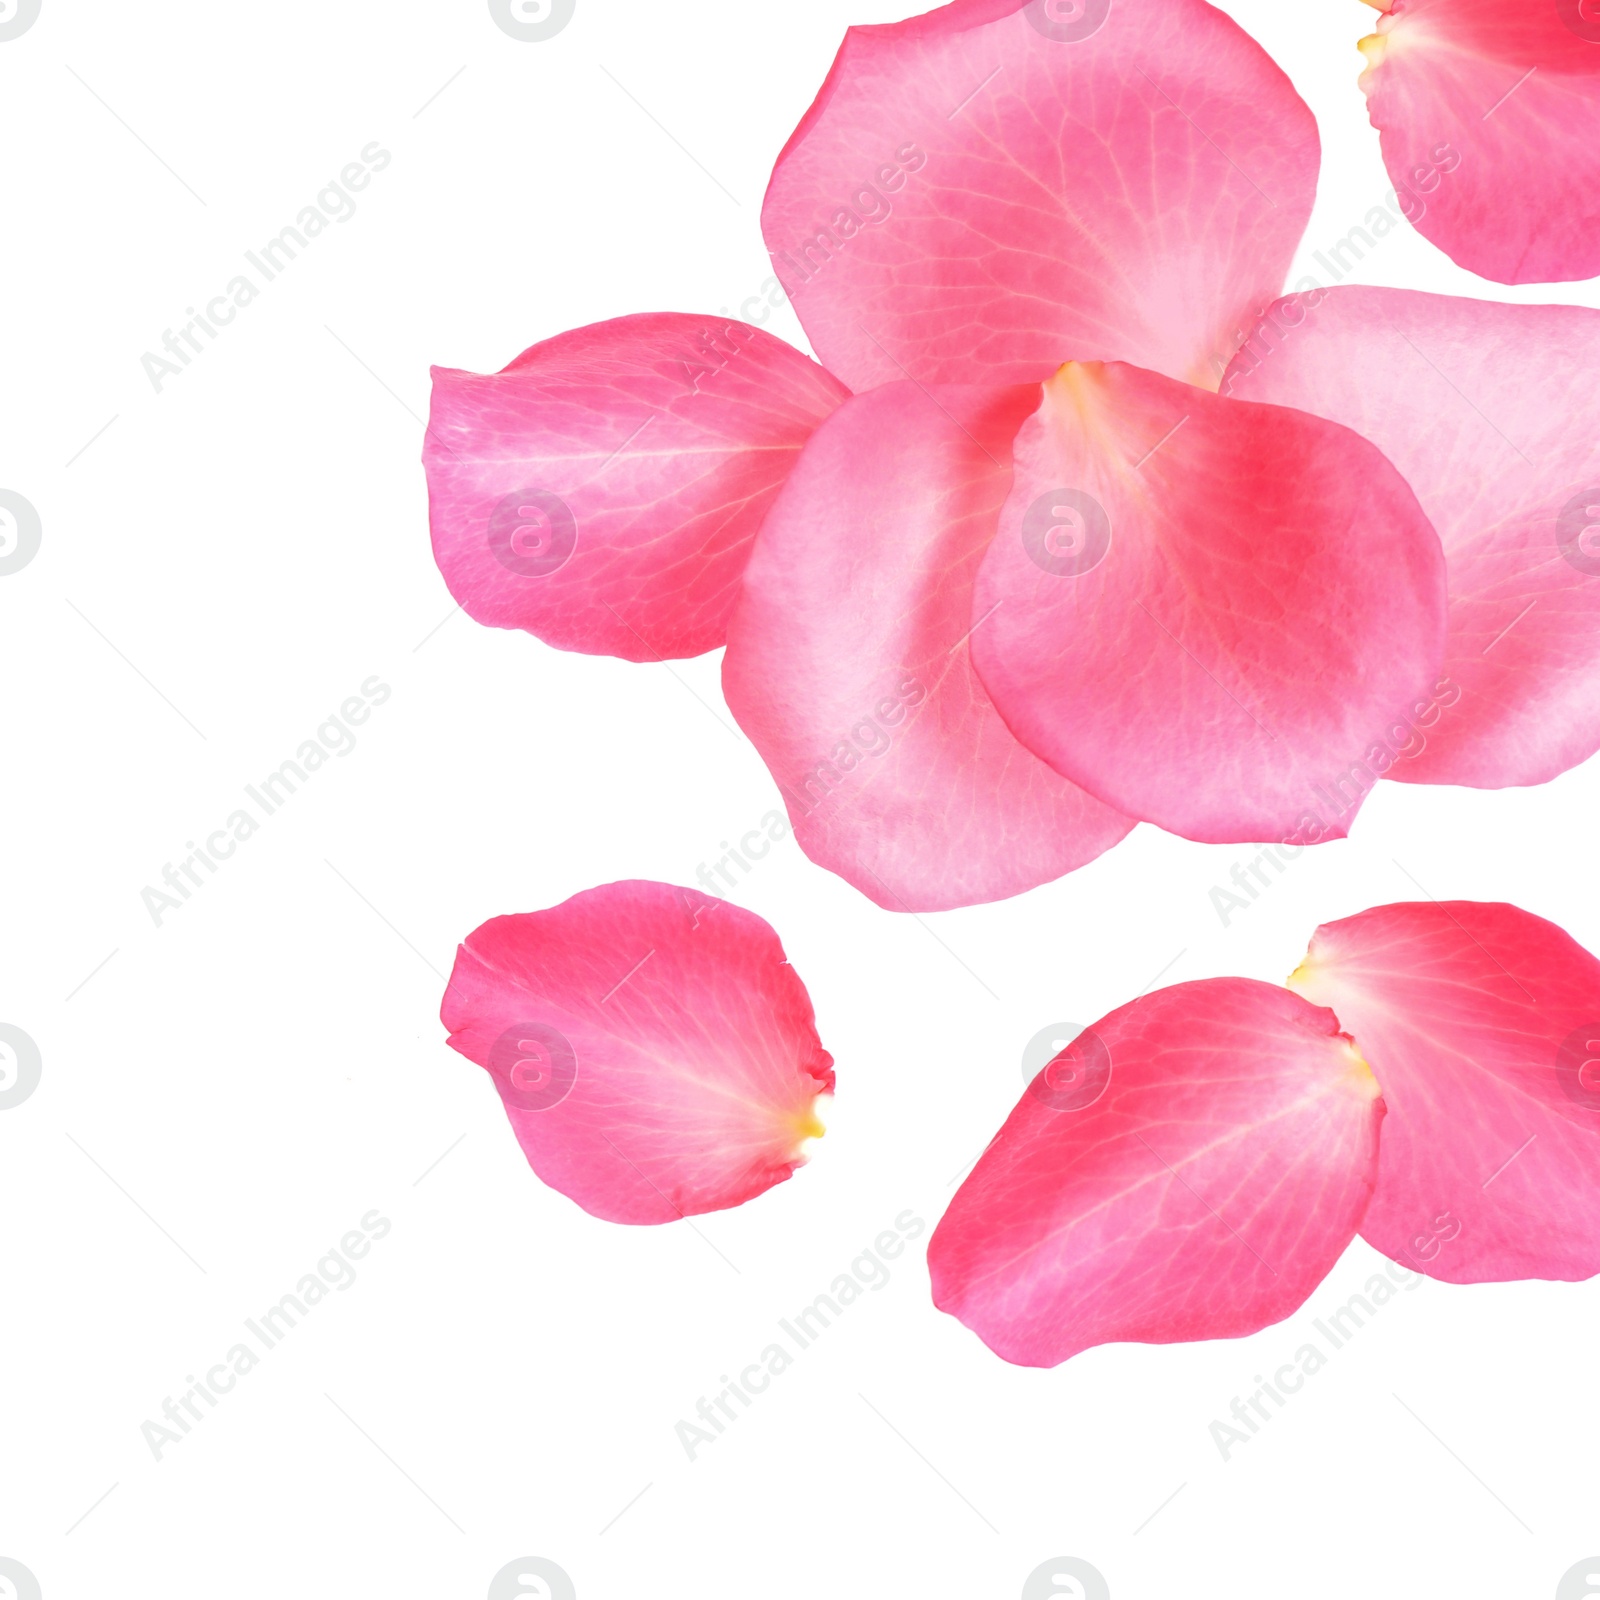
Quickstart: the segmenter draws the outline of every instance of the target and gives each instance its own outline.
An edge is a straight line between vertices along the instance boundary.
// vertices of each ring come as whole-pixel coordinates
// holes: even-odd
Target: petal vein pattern
[[[1023,1365],[1052,1366],[1091,1346],[1112,1341],[1165,1342],[1243,1336],[1291,1314],[1315,1288],[1352,1239],[1371,1196],[1383,1108],[1376,1082],[1331,1013],[1276,987],[1240,978],[1176,985],[1121,1007],[1080,1036],[1034,1080],[951,1204],[929,1244],[935,1304],[956,1316],[1003,1358]],[[1091,1100],[1061,1088],[1080,1079],[1105,1083]]]
[[[769,924],[754,914],[696,891],[643,881],[625,881],[586,891],[550,910],[492,919],[470,934],[458,953],[441,1011],[451,1047],[488,1070],[522,1150],[539,1177],[600,1219],[654,1224],[739,1204],[789,1177],[804,1158],[804,1144],[822,1133],[814,1104],[834,1088],[833,1060],[817,1039],[810,999]]]
[[[1436,681],[1445,630],[1445,571],[1440,543],[1411,490],[1379,452],[1352,432],[1289,408],[1239,403],[1124,364],[1070,364],[1045,386],[1040,407],[1016,436],[1014,484],[976,582],[973,660],[1012,733],[1051,766],[1117,810],[1202,842],[1314,842],[1340,836],[1375,779],[1366,758]]]
[[[988,622],[972,610],[972,585],[1011,481],[1011,440],[1038,400],[1038,387],[979,389],[897,383],[848,400],[814,435],[763,527],[731,626],[722,679],[729,705],[775,775],[801,848],[887,909],[924,911],[1011,896],[1081,866],[1123,838],[1134,822],[1097,801],[1022,747],[1000,719],[970,663],[970,641]]]
[[[1383,1127],[1377,1190],[1361,1231],[1374,1247],[1417,1271],[1457,1284],[1520,1278],[1583,1279],[1600,1272],[1600,963],[1558,927],[1511,905],[1429,901],[1380,907],[1320,928],[1290,984],[1313,1002],[1333,1006],[1380,1081],[1389,1111]]]
[[[721,645],[749,548],[763,516],[813,428],[847,395],[844,387],[800,352],[756,328],[726,319],[662,313],[627,317],[562,334],[529,349],[496,375],[437,369],[425,453],[435,558],[455,598],[474,619],[493,626],[525,629],[558,648],[644,661],[693,656]]]
[[[1535,0],[1509,5],[1502,0],[1397,0],[1360,47],[1369,64],[1360,78],[1387,169],[1416,228],[1461,266],[1499,283],[1516,284],[1584,279],[1600,274],[1600,10],[1592,0]]]
[[[1401,780],[1493,787],[1542,783],[1600,750],[1600,401],[1592,375],[1600,368],[1600,311],[1576,307],[1504,305],[1393,289],[1344,287],[1285,298],[1270,308],[1230,367],[1223,392],[1313,412],[1353,428],[1383,451],[1410,483],[1444,543],[1449,587],[1448,629],[1439,706],[1419,705],[1406,755],[1388,775]]]
[[[1122,359],[1212,388],[1259,310],[1280,291],[1313,199],[1320,153],[1314,120],[1279,69],[1229,18],[1201,0],[1118,0],[1086,6],[1078,26],[1051,23],[1048,6],[972,0],[897,24],[851,29],[822,91],[778,160],[763,211],[763,232],[777,272],[820,358],[857,391],[904,377],[930,383],[1041,381],[1065,359]]]

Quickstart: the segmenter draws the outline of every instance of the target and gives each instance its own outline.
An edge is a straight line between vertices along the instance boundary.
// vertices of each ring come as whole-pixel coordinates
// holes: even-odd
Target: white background
[[[487,371],[563,328],[638,310],[734,308],[768,279],[757,214],[770,163],[820,83],[847,23],[894,19],[902,3],[584,0],[551,42],[513,42],[478,1],[234,6],[46,0],[37,25],[0,49],[4,208],[0,486],[28,496],[44,521],[40,556],[0,585],[6,776],[0,1016],[39,1043],[42,1085],[0,1120],[0,1554],[27,1565],[48,1600],[82,1597],[484,1596],[496,1571],[523,1554],[559,1562],[584,1600],[1019,1595],[1030,1571],[1057,1554],[1093,1561],[1116,1597],[1550,1596],[1567,1568],[1598,1550],[1594,1334],[1600,1285],[1423,1286],[1400,1295],[1227,1463],[1207,1429],[1382,1263],[1360,1242],[1298,1316],[1245,1342],[1096,1349],[1049,1373],[1008,1368],[931,1304],[919,1245],[692,1464],[673,1430],[906,1208],[930,1224],[1020,1091],[1023,1045],[1048,1024],[1090,1021],[1153,983],[1234,973],[1281,981],[1319,921],[1426,894],[1517,901],[1600,950],[1592,839],[1600,765],[1532,791],[1491,793],[1381,785],[1348,842],[1317,847],[1226,929],[1207,898],[1247,849],[1197,847],[1146,827],[1088,869],[1008,903],[915,919],[883,912],[784,843],[735,895],[774,924],[811,993],[840,1077],[828,1134],[798,1177],[741,1209],[654,1230],[602,1225],[532,1178],[485,1074],[447,1049],[436,1011],[456,941],[489,915],[546,907],[589,885],[635,875],[682,883],[777,804],[775,787],[720,702],[717,657],[654,668],[560,653],[456,615],[429,555],[420,446],[431,362]],[[1362,219],[1388,188],[1355,81],[1373,13],[1355,0],[1232,0],[1317,113],[1326,151],[1302,267]],[[393,154],[348,221],[332,227],[158,396],[139,361],[374,139]],[[348,755],[332,761],[158,929],[139,896],[373,673],[393,688]],[[393,1222],[349,1290],[333,1294],[158,1463],[140,1430],[373,1207]],[[1499,297],[1402,225],[1352,279]],[[1508,296],[1600,302],[1586,286]],[[786,308],[768,326],[803,343]]]

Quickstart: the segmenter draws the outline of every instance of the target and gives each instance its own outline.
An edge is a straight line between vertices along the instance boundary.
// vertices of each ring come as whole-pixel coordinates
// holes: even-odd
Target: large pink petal
[[[1041,407],[1017,435],[1015,483],[975,586],[974,662],[999,710],[1021,741],[1062,773],[1117,809],[1201,842],[1338,838],[1374,778],[1364,765],[1374,745],[1436,680],[1444,629],[1444,563],[1439,541],[1404,481],[1375,448],[1347,430],[1294,410],[1232,401],[1126,365],[1069,364],[1045,386]]]
[[[1441,692],[1417,710],[1411,742],[1390,777],[1491,787],[1543,782],[1600,749],[1600,390],[1600,310],[1496,304],[1382,288],[1346,287],[1291,297],[1272,307],[1230,368],[1223,392],[1302,408],[1352,427],[1382,448],[1410,483],[1445,544],[1450,592],[1449,628]]]
[[[1531,1277],[1576,1280],[1600,1271],[1600,963],[1556,926],[1508,904],[1433,903],[1387,905],[1320,928],[1290,984],[1313,1001],[1334,1007],[1379,1081],[1389,1113],[1383,1129],[1377,1190],[1361,1231],[1374,1247],[1421,1272],[1454,1283]]]
[[[693,891],[645,881],[624,881],[586,891],[549,910],[492,919],[475,930],[460,948],[441,1011],[451,1046],[490,1072],[518,1141],[535,1173],[598,1218],[627,1223],[655,1223],[741,1204],[789,1177],[801,1160],[804,1140],[821,1134],[814,1101],[834,1088],[832,1058],[819,1044],[809,997],[769,924],[749,911]]]
[[[1122,1007],[1079,1036],[1033,1081],[958,1193],[932,1236],[928,1253],[936,1305],[958,1317],[1001,1357],[1023,1365],[1052,1366],[1091,1346],[1114,1341],[1157,1343],[1247,1335],[1294,1312],[1352,1241],[1371,1194],[1383,1106],[1378,1087],[1331,1012],[1309,1005],[1284,989],[1246,979],[1216,979],[1173,986]]]
[[[1038,387],[928,389],[900,382],[848,400],[813,436],[762,529],[730,628],[723,678],[730,707],[776,776],[801,848],[888,909],[935,910],[1010,896],[1071,871],[1116,843],[1133,825],[1023,750],[1001,721],[971,666],[972,582],[1011,482],[1011,440],[1038,400]]]
[[[425,450],[435,557],[453,595],[474,619],[494,626],[525,629],[558,648],[644,660],[692,656],[720,646],[754,532],[809,434],[848,391],[803,354],[756,328],[719,318],[663,313],[626,317],[561,334],[526,351],[499,373],[486,376],[437,367]]]
[[[820,94],[779,158],[763,209],[763,232],[777,271],[820,358],[857,391],[904,377],[949,383],[1042,381],[1065,358],[1125,359],[1212,387],[1258,310],[1280,291],[1314,197],[1320,150],[1314,120],[1283,74],[1225,14],[1196,0],[963,0],[899,24],[851,28]]]
[[[1502,283],[1578,280],[1600,274],[1600,11],[1591,0],[1397,0],[1360,46],[1369,63],[1360,80],[1402,208],[1420,232],[1465,268]]]

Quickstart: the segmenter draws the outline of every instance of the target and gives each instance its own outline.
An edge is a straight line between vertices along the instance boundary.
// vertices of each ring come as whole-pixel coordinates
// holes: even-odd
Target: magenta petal
[[[1016,437],[1014,485],[975,585],[973,655],[980,676],[1011,729],[1028,748],[1115,809],[1202,842],[1315,841],[1341,834],[1375,777],[1364,764],[1373,747],[1436,681],[1444,630],[1444,560],[1438,539],[1404,480],[1376,449],[1349,431],[1291,409],[1232,401],[1133,367],[1070,364],[1045,386],[1042,404]]]
[[[1311,1000],[1334,1007],[1378,1078],[1388,1109],[1381,1142],[1378,1185],[1361,1233],[1376,1249],[1417,1270],[1452,1283],[1537,1277],[1577,1281],[1600,1271],[1600,963],[1559,928],[1511,905],[1431,902],[1384,906],[1319,928],[1291,986]]]
[[[1349,287],[1292,297],[1272,306],[1228,373],[1225,393],[1302,408],[1351,427],[1378,445],[1408,479],[1446,548],[1450,596],[1449,624],[1441,692],[1416,708],[1410,745],[1389,776],[1403,780],[1494,787],[1542,783],[1600,749],[1600,396],[1593,378],[1600,365],[1600,311],[1574,307],[1504,305],[1383,288]]]
[[[664,313],[626,317],[565,333],[530,348],[496,375],[437,368],[425,450],[435,558],[453,595],[474,619],[493,626],[525,629],[555,647],[640,661],[692,656],[720,646],[752,537],[808,435],[848,391],[803,354],[758,329],[719,318]]]
[[[928,389],[901,382],[848,400],[812,438],[761,531],[730,628],[723,678],[729,705],[773,772],[784,795],[797,840],[808,855],[890,910],[939,909],[1014,895],[1082,865],[1122,838],[1134,824],[1092,798],[1021,747],[1000,719],[971,666],[972,583],[1010,484],[1011,441],[1038,399],[1037,387]]]
[[[1050,1367],[1091,1346],[1114,1341],[1157,1343],[1248,1335],[1291,1314],[1320,1282],[1353,1238],[1372,1191],[1383,1105],[1376,1082],[1332,1015],[1280,988],[1246,979],[1216,979],[1173,986],[1118,1009],[1079,1036],[1033,1081],[954,1199],[929,1242],[935,1304],[959,1318],[1004,1360]]]
[[[1421,233],[1463,267],[1503,284],[1575,280],[1600,274],[1600,11],[1591,0],[1397,0],[1360,47],[1370,63],[1360,79],[1399,206]]]
[[[1068,7],[1040,0],[967,0],[900,23],[850,29],[821,92],[778,160],[763,210],[762,229],[776,269],[820,358],[858,391],[901,378],[947,383],[1041,381],[1066,357],[1125,359],[1212,387],[1258,309],[1280,291],[1313,202],[1320,151],[1313,117],[1279,69],[1225,14],[1198,0],[1101,0]]]
[[[749,911],[694,891],[646,881],[624,881],[586,891],[549,910],[490,919],[460,947],[441,1011],[451,1046],[489,1071],[523,1152],[539,1177],[599,1218],[626,1223],[655,1223],[741,1204],[789,1177],[803,1159],[803,1141],[821,1134],[814,1101],[834,1088],[833,1059],[818,1041],[810,999],[769,924]]]

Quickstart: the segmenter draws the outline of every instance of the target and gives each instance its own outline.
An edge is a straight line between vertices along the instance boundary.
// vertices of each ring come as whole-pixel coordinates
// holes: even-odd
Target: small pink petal
[[[809,434],[849,391],[800,352],[756,328],[720,318],[664,313],[626,317],[567,332],[528,349],[498,374],[486,376],[437,367],[425,453],[435,558],[452,593],[469,615],[491,626],[523,629],[559,648],[642,661],[697,655],[721,645],[751,539]]]
[[[850,29],[822,90],[778,160],[763,211],[763,234],[780,278],[820,358],[858,391],[905,377],[935,383],[1039,381],[1067,357],[1125,359],[1212,387],[1259,308],[1280,291],[1314,197],[1320,150],[1314,120],[1283,74],[1227,15],[1197,0],[965,0],[904,22]]]
[[[1600,398],[1591,375],[1600,368],[1600,311],[1575,307],[1505,305],[1383,288],[1347,287],[1291,297],[1272,306],[1229,370],[1224,393],[1301,408],[1350,426],[1381,448],[1410,483],[1441,537],[1447,558],[1450,606],[1442,684],[1412,710],[1410,739],[1388,777],[1494,788],[1543,782],[1600,750]]]
[[[1308,1005],[1284,989],[1246,979],[1218,979],[1175,985],[1118,1009],[1079,1036],[1033,1081],[954,1199],[929,1244],[935,1305],[959,1318],[1004,1360],[1051,1367],[1096,1344],[1120,1341],[1158,1343],[1248,1335],[1291,1314],[1320,1282],[1353,1238],[1371,1194],[1383,1107],[1378,1087],[1331,1012]]]
[[[1399,473],[1354,433],[1294,410],[1232,401],[1130,366],[1069,364],[1045,386],[1041,407],[1017,434],[1015,482],[975,585],[974,663],[1002,716],[1025,746],[1115,809],[1205,843],[1339,838],[1365,789],[1349,795],[1350,776],[1375,743],[1436,682],[1444,629],[1444,562],[1438,539]]]
[[[1588,0],[1397,0],[1361,45],[1369,65],[1360,79],[1399,206],[1418,230],[1464,268],[1504,284],[1585,279],[1600,273],[1600,9]]]
[[[1385,906],[1318,928],[1305,962],[1289,981],[1301,995],[1334,1008],[1378,1078],[1389,1112],[1383,1128],[1377,1189],[1361,1231],[1374,1248],[1428,1276],[1459,1283],[1528,1278],[1578,1280],[1600,1273],[1600,963],[1555,925],[1509,905],[1429,902]]]
[[[813,436],[762,529],[730,628],[722,680],[729,705],[778,780],[801,848],[887,909],[924,911],[1014,895],[1082,865],[1121,839],[1133,825],[1023,750],[1001,721],[971,666],[972,583],[1010,484],[1011,440],[1038,400],[1038,387],[932,389],[899,382],[848,400]]]
[[[694,891],[646,881],[624,881],[586,891],[549,910],[490,919],[461,945],[440,1013],[452,1047],[489,1071],[523,1152],[539,1177],[600,1219],[653,1224],[741,1204],[789,1177],[803,1159],[803,1142],[823,1133],[814,1111],[816,1098],[834,1090],[833,1058],[819,1045],[810,999],[769,924],[749,911]]]

